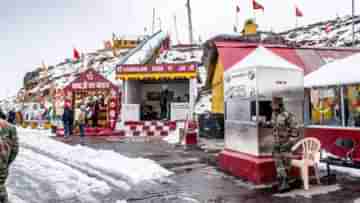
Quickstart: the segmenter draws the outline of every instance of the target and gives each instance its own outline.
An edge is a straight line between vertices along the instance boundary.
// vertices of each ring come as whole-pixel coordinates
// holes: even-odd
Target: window
[[[267,122],[271,121],[272,111],[271,101],[259,101],[259,120],[263,122]],[[256,101],[252,101],[251,104],[251,114],[252,118],[254,115],[256,118]]]
[[[226,101],[226,119],[228,120],[243,121],[247,122],[251,122],[251,113],[250,109],[251,105],[251,100],[245,99],[238,97],[233,97],[233,98]]]
[[[340,87],[333,87],[329,88],[312,89],[310,99],[311,107],[311,123],[314,124],[319,125],[342,126],[341,111],[341,104]]]
[[[360,85],[352,85],[344,88],[344,103],[345,109],[344,107],[345,119],[345,125],[351,127],[360,127]]]

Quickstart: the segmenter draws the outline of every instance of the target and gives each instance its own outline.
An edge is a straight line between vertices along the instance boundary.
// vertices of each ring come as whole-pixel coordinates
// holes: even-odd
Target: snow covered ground
[[[52,139],[49,131],[41,130],[32,130],[19,128],[18,132],[20,140],[21,150],[15,162],[11,167],[8,185],[10,196],[16,203],[27,202],[91,202],[100,202],[104,196],[106,196],[115,188],[121,191],[128,191],[140,183],[162,178],[172,174],[173,173],[163,168],[153,161],[148,159],[138,158],[128,158],[112,151],[101,150],[97,150],[82,146],[71,146]]]
[[[110,174],[115,175],[124,180],[131,183],[136,184],[142,181],[155,179],[171,175],[172,173],[163,168],[151,160],[140,158],[133,159],[111,151],[99,150],[95,150],[81,145],[73,146],[62,143],[49,138],[48,136],[50,133],[46,131],[45,132],[30,130],[19,129],[20,138],[20,142],[23,146],[38,150],[62,160],[78,166],[86,166],[93,169],[103,171]]]
[[[17,199],[23,200],[23,202],[49,202],[50,200],[65,201],[79,200],[82,202],[97,202],[96,195],[107,195],[111,190],[108,184],[95,178],[90,177],[83,173],[67,165],[25,148],[21,148],[20,152],[10,171],[10,176],[8,181],[10,197],[14,196]]]

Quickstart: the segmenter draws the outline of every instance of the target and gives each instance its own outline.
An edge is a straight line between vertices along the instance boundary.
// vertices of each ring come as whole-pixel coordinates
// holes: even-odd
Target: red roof
[[[116,90],[117,93],[119,91],[118,87],[108,80],[103,76],[94,70],[94,69],[91,68],[81,73],[80,74],[77,78],[64,88],[66,89],[64,90],[84,89],[106,89],[110,88]]]
[[[304,47],[300,48],[296,47],[289,47],[284,45],[264,44],[255,43],[233,42],[215,42],[217,48],[219,53],[221,63],[224,65],[224,70],[226,70],[243,59],[253,51],[260,45],[266,48],[288,61],[304,69],[305,75],[317,69],[326,63],[332,60],[344,58],[353,54],[360,52],[360,49],[350,49],[342,48],[338,49],[334,48],[316,48]]]

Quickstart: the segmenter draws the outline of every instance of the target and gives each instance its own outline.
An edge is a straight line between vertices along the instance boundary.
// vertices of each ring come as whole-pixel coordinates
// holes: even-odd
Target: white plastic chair
[[[291,160],[291,165],[300,168],[305,190],[309,190],[309,167],[313,167],[315,172],[315,176],[317,180],[317,183],[320,184],[320,176],[319,171],[318,164],[320,160],[320,152],[321,144],[319,140],[315,138],[305,138],[300,141],[293,146],[291,150],[295,151],[300,147],[302,147],[302,158],[301,160],[297,160],[295,159]]]

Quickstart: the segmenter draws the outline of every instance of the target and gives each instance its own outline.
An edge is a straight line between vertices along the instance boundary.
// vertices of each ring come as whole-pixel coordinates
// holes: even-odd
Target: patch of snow
[[[86,167],[96,171],[100,171],[106,174],[110,174],[130,184],[136,184],[143,181],[158,179],[172,174],[173,173],[163,168],[155,162],[151,160],[142,158],[129,158],[113,151],[103,150],[97,150],[83,146],[78,145],[76,146],[71,146],[54,140],[50,138],[47,132],[36,130],[26,130],[19,128],[20,143],[26,146],[37,149],[65,161],[80,167]]]
[[[146,62],[152,55],[156,49],[158,49],[161,45],[162,41],[166,38],[166,33],[164,32],[159,32],[159,33],[155,35],[144,43],[142,47],[139,49],[134,51],[131,55],[126,61],[125,63],[128,64],[142,64]]]
[[[201,63],[203,54],[203,50],[201,49],[190,51],[192,50],[183,50],[175,49],[171,49],[162,53],[157,60],[157,63],[190,63],[194,62],[197,63]]]
[[[42,200],[44,202],[52,199],[67,200],[79,198],[84,202],[97,202],[97,201],[94,195],[99,194],[105,195],[111,192],[110,186],[104,182],[88,176],[64,164],[28,149],[24,148],[20,148],[20,151],[16,160],[12,166],[12,171],[21,171],[26,178],[15,177],[11,172],[9,179],[10,198],[15,197],[17,200],[19,196],[23,199],[33,199]],[[36,191],[23,191],[20,185],[27,185],[29,183]],[[54,194],[50,194],[49,190],[45,195],[42,191],[43,189],[50,190],[50,188],[39,187],[42,184],[50,186]],[[22,202],[13,200],[11,200],[15,202]]]
[[[289,192],[280,194],[276,194],[273,196],[280,197],[289,197],[296,198],[296,196],[301,196],[307,198],[311,198],[315,195],[326,194],[340,190],[342,188],[338,185],[331,185],[329,186],[311,186],[309,190],[299,189],[293,190]]]

